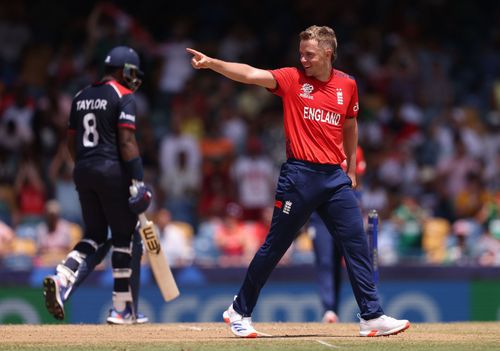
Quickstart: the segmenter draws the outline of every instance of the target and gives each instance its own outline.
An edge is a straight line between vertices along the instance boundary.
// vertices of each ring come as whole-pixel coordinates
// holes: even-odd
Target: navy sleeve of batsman
[[[119,106],[120,106],[120,112],[118,118],[118,127],[123,128],[128,128],[134,130],[136,129],[136,104],[134,96],[131,94],[126,94],[121,98]]]

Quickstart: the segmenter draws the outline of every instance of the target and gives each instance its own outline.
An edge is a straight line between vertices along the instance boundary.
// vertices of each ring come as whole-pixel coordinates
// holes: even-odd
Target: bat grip
[[[148,225],[148,220],[144,213],[140,213],[142,214],[138,215],[139,220],[141,228],[142,227],[144,227]]]

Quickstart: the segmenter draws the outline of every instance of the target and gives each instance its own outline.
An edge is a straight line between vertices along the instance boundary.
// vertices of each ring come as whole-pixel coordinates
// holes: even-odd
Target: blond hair
[[[319,46],[330,48],[332,49],[332,60],[336,58],[337,52],[337,40],[336,35],[333,29],[327,26],[319,26],[313,25],[301,32],[299,36],[301,40],[316,40]]]

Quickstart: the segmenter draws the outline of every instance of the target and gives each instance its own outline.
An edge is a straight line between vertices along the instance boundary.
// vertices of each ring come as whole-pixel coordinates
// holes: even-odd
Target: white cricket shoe
[[[223,319],[225,323],[229,325],[230,324],[230,320],[228,310],[227,310],[223,312]],[[233,302],[237,297],[237,295],[234,295]],[[233,305],[229,306],[232,307],[232,306]]]
[[[253,328],[251,317],[244,317],[238,313],[233,309],[232,303],[227,310],[223,313],[223,317],[225,321],[229,324],[231,331],[235,336],[243,338],[255,338],[258,336],[258,332]]]
[[[384,336],[395,335],[404,331],[410,327],[410,322],[407,320],[398,320],[388,316],[384,315],[377,318],[366,320],[362,319],[358,313],[358,317],[360,321],[360,336],[365,337],[371,337]]]
[[[230,324],[230,320],[228,311],[227,310],[223,312],[223,318],[225,323],[229,325]]]
[[[128,303],[127,302],[125,309],[122,311],[118,311],[114,308],[109,309],[109,314],[106,320],[108,324],[120,325],[124,325],[137,324],[136,319],[133,313],[132,309]]]
[[[138,324],[144,324],[149,323],[149,320],[147,316],[146,316],[142,313],[137,313],[136,315],[136,319],[135,323]]]
[[[134,318],[133,314],[131,313],[131,309],[127,307],[123,312],[117,312],[114,308],[110,309],[109,314],[106,320],[108,324],[122,325],[129,324],[145,324],[149,323],[148,317],[141,313],[137,313]]]
[[[49,313],[54,316],[57,320],[64,320],[65,315],[64,308],[64,296],[66,289],[63,285],[59,276],[55,275],[45,276],[43,283],[43,290],[45,301],[45,305]]]
[[[328,310],[324,313],[322,320],[323,323],[335,323],[339,322],[339,321],[338,317],[334,311]]]

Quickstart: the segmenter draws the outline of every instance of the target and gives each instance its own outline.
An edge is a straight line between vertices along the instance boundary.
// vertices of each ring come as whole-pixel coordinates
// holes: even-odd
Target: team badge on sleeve
[[[135,122],[135,115],[129,114],[126,113],[122,111],[119,117],[120,120],[124,121],[128,121],[136,123]]]

